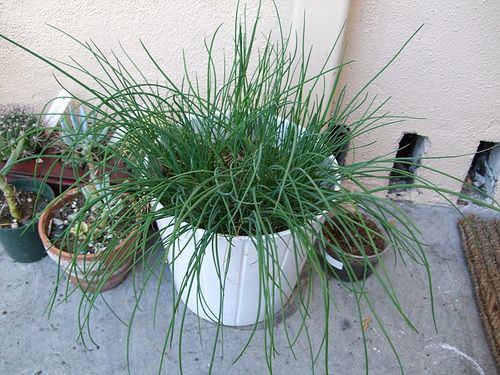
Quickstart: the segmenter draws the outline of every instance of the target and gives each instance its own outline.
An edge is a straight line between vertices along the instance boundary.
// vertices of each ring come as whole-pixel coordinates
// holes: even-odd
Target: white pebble
[[[56,218],[54,218],[53,217],[52,222],[54,225],[59,227],[63,225],[65,223],[61,220]]]

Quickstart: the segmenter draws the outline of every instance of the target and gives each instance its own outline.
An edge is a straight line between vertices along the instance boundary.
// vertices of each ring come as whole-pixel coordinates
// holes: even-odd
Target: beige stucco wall
[[[121,43],[131,56],[151,79],[157,79],[159,75],[140,46],[140,38],[163,68],[176,79],[181,79],[183,71],[182,52],[184,48],[192,72],[205,72],[206,55],[203,43],[204,39],[210,37],[219,25],[223,25],[220,31],[220,48],[231,47],[236,0],[170,0],[166,1],[142,0],[135,1],[113,0],[18,0],[0,0],[0,32],[46,56],[66,61],[72,56],[85,65],[97,71],[97,65],[74,41],[46,25],[53,25],[83,41],[93,40],[106,54],[112,50],[119,53]],[[2,41],[0,45],[0,103],[11,102],[33,103],[38,108],[56,95],[59,87],[52,74],[53,70],[31,56]],[[272,2],[266,0],[263,4],[262,30],[277,29],[277,22]],[[277,4],[285,22],[289,22],[291,15],[291,3],[286,0],[277,0]],[[258,3],[252,1],[246,6],[250,18],[255,13]],[[217,58],[222,59],[222,51],[218,50]]]
[[[403,132],[414,132],[429,137],[431,145],[426,157],[448,156],[475,152],[480,141],[500,142],[500,2],[471,0],[451,1],[430,0],[408,1],[352,0],[347,37],[346,59],[357,59],[356,63],[346,71],[346,81],[352,89],[360,87],[380,68],[387,62],[411,34],[424,22],[424,27],[396,62],[375,83],[369,91],[385,97],[393,96],[387,107],[397,114],[427,118],[380,129],[371,133],[362,143],[368,144],[374,140],[374,145],[358,151],[355,156],[355,160],[361,160],[396,149]],[[425,165],[437,168],[463,180],[472,160],[472,156],[449,159],[423,160]],[[461,183],[420,171],[421,175],[427,177],[440,186],[460,192]],[[412,196],[415,200],[423,202],[435,202],[440,200],[436,196],[426,192]],[[497,188],[497,200],[500,195]]]
[[[0,1],[0,32],[43,55],[67,62],[69,54],[85,65],[96,68],[92,58],[81,49],[74,41],[48,26],[52,25],[83,41],[92,40],[108,54],[111,50],[120,53],[120,42],[150,79],[158,79],[158,73],[149,61],[139,42],[141,40],[166,72],[179,81],[183,75],[182,51],[185,51],[191,72],[196,72],[203,77],[206,70],[206,53],[203,43],[220,26],[216,51],[216,65],[222,67],[223,56],[222,49],[232,50],[234,17],[237,4],[236,0],[181,0],[160,2],[151,0],[135,1],[112,0],[108,1],[96,0],[78,1],[36,0]],[[306,18],[306,47],[314,45],[310,67],[311,73],[318,70],[347,18],[350,0],[327,1],[323,0],[275,0],[286,33],[291,25],[297,32],[300,47],[303,22]],[[2,41],[0,45],[0,103],[13,102],[33,103],[38,109],[56,95],[59,87],[52,74],[54,70],[17,48]],[[278,22],[274,5],[271,0],[263,0],[259,32],[264,33],[271,29],[278,36]],[[254,20],[259,1],[240,2],[240,14],[246,6],[249,21]],[[341,57],[342,48],[337,48],[331,60],[338,62]],[[333,85],[333,74],[326,82],[327,91]]]
[[[424,28],[394,65],[372,86],[370,92],[393,97],[388,106],[395,113],[427,118],[375,131],[363,140],[365,144],[376,141],[374,145],[358,151],[350,157],[359,160],[394,151],[403,132],[415,132],[429,137],[431,144],[427,157],[474,153],[480,140],[500,142],[500,6],[498,1],[465,0],[458,2],[433,0],[409,1],[352,0],[346,37],[347,44],[345,59],[356,59],[357,63],[346,69],[344,81],[353,90],[359,87],[386,62],[412,33],[424,22]],[[70,54],[85,64],[92,60],[72,41],[46,25],[54,25],[83,40],[91,38],[106,51],[119,49],[119,40],[150,77],[157,76],[137,42],[140,37],[167,72],[178,78],[182,77],[182,48],[186,51],[192,71],[204,72],[205,56],[202,42],[219,24],[224,24],[220,34],[222,45],[231,43],[233,18],[236,0],[171,0],[167,1],[79,0],[58,1],[54,0],[20,1],[0,0],[0,32],[48,56],[65,60]],[[0,42],[0,103],[22,102],[31,103],[39,108],[58,93],[58,86],[49,67],[4,42]],[[347,13],[349,0],[276,0],[283,22],[293,24],[299,29],[304,10],[307,14],[308,42],[315,46],[313,68],[334,40]],[[425,164],[464,179],[473,156],[461,158],[425,160]],[[264,1],[262,29],[276,29],[277,23],[271,1]],[[459,192],[461,183],[425,174],[436,184]],[[423,192],[412,195],[413,199],[422,202],[437,202],[436,197]],[[257,1],[247,1],[250,15],[255,12]]]

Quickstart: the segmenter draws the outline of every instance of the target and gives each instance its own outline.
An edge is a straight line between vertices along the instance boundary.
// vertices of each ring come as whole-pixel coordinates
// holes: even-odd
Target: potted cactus
[[[40,145],[44,149],[36,157],[26,158],[13,164],[9,169],[9,177],[16,178],[34,178],[48,184],[59,187],[59,190],[63,190],[76,183],[77,177],[86,174],[82,164],[74,160],[65,160],[58,157],[62,152],[64,148],[68,147],[68,142],[64,141],[57,130],[61,127],[74,127],[73,122],[80,122],[81,113],[75,113],[75,109],[79,112],[84,110],[72,96],[67,91],[63,89],[51,103],[50,107],[43,119],[43,126],[47,128],[49,136],[44,139]],[[0,161],[0,168],[4,167],[7,161]]]
[[[43,209],[54,196],[49,186],[34,180],[18,180],[8,181],[7,176],[13,165],[29,152],[36,152],[44,135],[44,129],[39,126],[39,119],[26,107],[15,105],[1,108],[0,113],[0,159],[6,160],[0,171],[0,189],[2,193],[0,197],[0,248],[7,252],[13,259],[19,262],[32,262],[41,259],[45,253],[40,239],[33,226],[36,214]]]

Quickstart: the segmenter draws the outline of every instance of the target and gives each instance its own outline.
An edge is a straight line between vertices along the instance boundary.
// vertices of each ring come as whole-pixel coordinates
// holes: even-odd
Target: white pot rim
[[[252,238],[256,238],[256,236],[247,236],[243,235],[233,236],[221,233],[217,233],[214,235],[218,238],[228,239],[228,238],[237,240],[242,241],[248,240]],[[276,238],[286,236],[292,233],[291,229],[287,229],[282,231],[268,234],[269,235],[261,235],[269,238]],[[201,228],[196,228],[186,222],[182,222],[181,225],[188,225],[194,233],[201,235],[208,230]],[[158,211],[164,208],[163,204],[157,200],[153,204],[154,210]],[[325,215],[325,213],[315,215],[315,219],[318,223],[322,223],[322,219]],[[172,216],[168,217],[163,218],[165,219],[172,218],[172,222],[176,220],[176,218]],[[304,224],[305,227],[309,224]],[[308,223],[314,222],[313,220]]]
[[[225,234],[220,233],[216,233],[216,237],[218,238],[222,238],[227,239],[227,238],[234,239],[242,241],[247,240],[251,238],[256,238],[256,236],[247,236],[243,235],[233,236]],[[266,238],[273,238],[286,236],[292,233],[291,229],[287,229],[282,231],[268,234],[269,235],[262,235],[262,237],[266,236]],[[201,228],[194,228],[192,229],[196,232],[206,232],[206,230]],[[319,221],[317,222],[321,222],[320,218],[324,216],[322,215],[317,215],[315,219]],[[307,224],[303,225],[307,227]]]

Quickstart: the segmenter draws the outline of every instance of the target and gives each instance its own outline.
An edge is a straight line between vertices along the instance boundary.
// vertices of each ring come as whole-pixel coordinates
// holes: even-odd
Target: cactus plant
[[[20,222],[23,218],[20,209],[15,189],[12,185],[8,183],[6,176],[12,167],[19,158],[25,154],[38,148],[43,138],[44,130],[39,124],[39,118],[28,107],[19,105],[0,106],[0,160],[7,160],[4,166],[0,171],[0,189],[3,193],[10,213],[13,218],[16,222]]]

